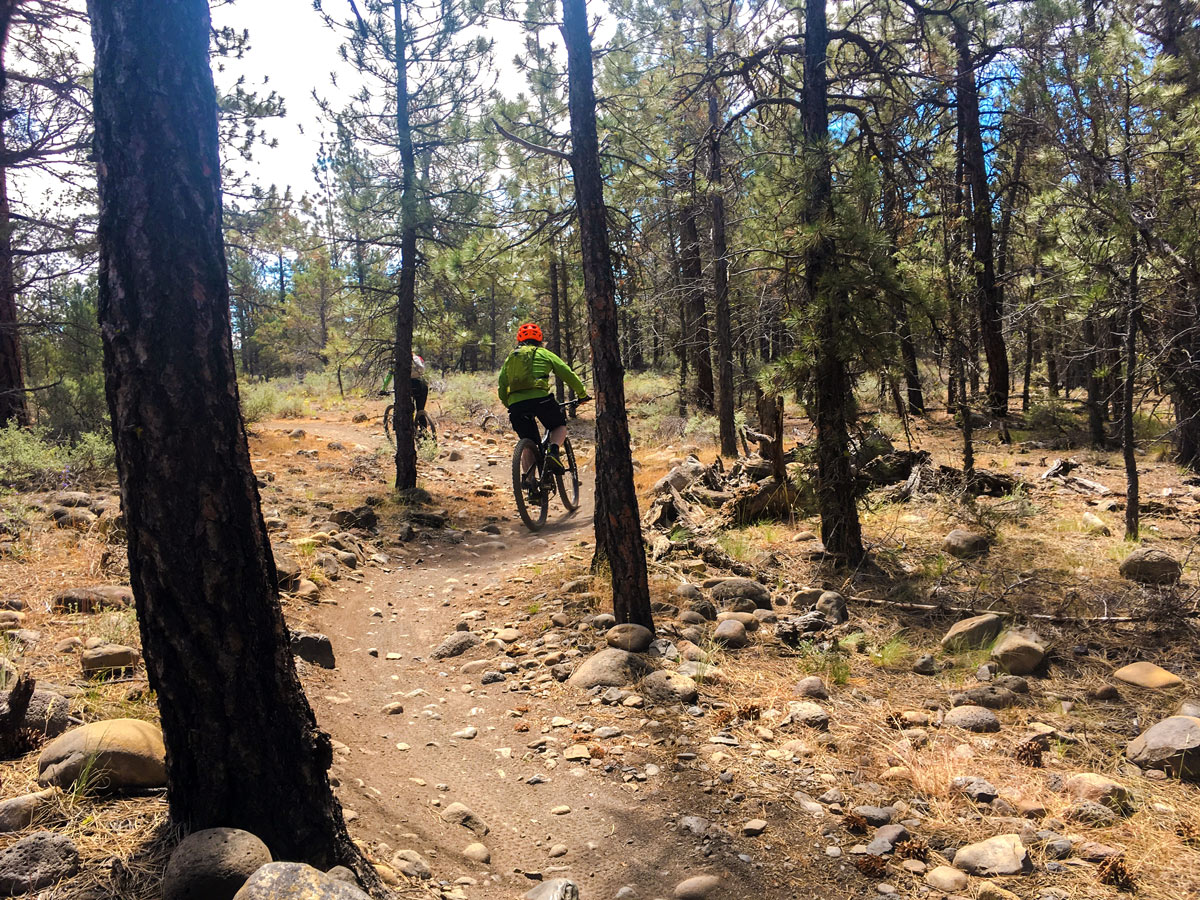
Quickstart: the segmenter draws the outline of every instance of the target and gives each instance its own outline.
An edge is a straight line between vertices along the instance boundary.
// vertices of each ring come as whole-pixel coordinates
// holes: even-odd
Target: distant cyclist
[[[412,357],[411,386],[415,415],[415,421],[419,424],[427,419],[426,406],[430,387],[424,377],[426,368],[423,358],[413,352]],[[381,396],[392,394],[391,388],[393,373],[387,372],[382,387],[379,392]]]
[[[551,472],[563,472],[560,449],[567,437],[567,417],[549,390],[551,373],[556,374],[575,394],[580,404],[590,399],[582,382],[566,362],[542,346],[543,332],[536,323],[525,323],[520,326],[517,333],[518,347],[508,356],[499,373],[498,396],[508,410],[512,427],[519,437],[529,439],[536,445],[540,443],[538,420],[550,433],[550,442],[547,452],[547,464]],[[522,476],[528,478],[536,460],[532,450],[526,450],[522,458]]]

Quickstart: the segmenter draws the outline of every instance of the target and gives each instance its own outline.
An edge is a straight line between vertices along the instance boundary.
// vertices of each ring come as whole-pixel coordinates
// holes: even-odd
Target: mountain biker
[[[423,422],[428,416],[425,412],[429,390],[428,382],[424,378],[426,365],[422,357],[413,352],[412,356],[411,379],[411,388],[414,405],[414,419],[419,423]],[[379,395],[383,396],[391,394],[392,372],[387,372]]]
[[[551,371],[557,375],[575,394],[579,403],[591,400],[583,384],[566,362],[542,346],[543,332],[537,324],[530,322],[520,325],[517,334],[518,347],[508,356],[499,373],[498,396],[508,410],[512,427],[520,438],[529,438],[536,446],[540,441],[538,421],[550,431],[550,441],[547,453],[547,465],[550,471],[560,472],[564,470],[560,455],[560,449],[567,437],[567,420],[565,414],[551,394],[549,388]],[[522,457],[522,478],[529,480],[535,461],[534,452],[527,448]]]

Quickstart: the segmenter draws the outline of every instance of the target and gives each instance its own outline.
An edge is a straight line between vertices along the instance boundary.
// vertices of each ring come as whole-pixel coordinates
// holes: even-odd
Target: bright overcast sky
[[[285,99],[286,118],[267,122],[264,130],[279,142],[276,148],[257,147],[250,170],[253,180],[265,187],[274,182],[281,190],[290,184],[296,197],[316,187],[311,170],[317,155],[323,125],[313,94],[314,90],[337,108],[361,85],[353,69],[339,58],[340,35],[328,28],[309,0],[244,0],[214,9],[214,24],[249,30],[250,51],[242,61],[229,61],[227,73],[217,76],[221,84],[229,84],[236,74],[246,75],[247,87],[264,93],[272,89]],[[495,57],[504,75],[502,90],[512,96],[525,87],[511,67],[511,59],[522,47],[519,27],[496,22],[487,32],[496,40]],[[324,0],[325,9],[339,18],[350,14],[348,0]],[[337,73],[337,87],[333,83],[331,73]]]

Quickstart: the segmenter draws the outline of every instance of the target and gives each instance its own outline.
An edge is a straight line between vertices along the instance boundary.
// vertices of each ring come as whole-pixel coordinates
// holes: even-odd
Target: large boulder
[[[106,609],[131,607],[135,601],[130,587],[103,585],[68,589],[58,592],[52,599],[52,607],[57,611],[91,613]]]
[[[609,648],[598,652],[583,662],[570,676],[567,683],[573,686],[586,690],[597,686],[614,687],[624,687],[647,675],[652,671],[651,667],[642,657],[630,652],[614,648]]]
[[[721,621],[713,633],[713,638],[715,642],[731,649],[738,649],[746,646],[749,642],[746,626],[740,621],[732,618]]]
[[[1003,670],[1018,676],[1031,674],[1041,666],[1045,658],[1046,652],[1042,643],[1033,636],[1010,630],[1003,635],[992,650],[991,656]]]
[[[955,708],[947,712],[944,718],[944,724],[956,727],[972,732],[979,733],[997,732],[1000,728],[999,721],[992,711],[984,707],[972,705],[963,705]]]
[[[308,662],[327,669],[333,669],[336,665],[334,653],[330,639],[324,634],[313,632],[293,632],[290,636],[290,645],[293,654]]]
[[[985,535],[961,529],[954,529],[943,540],[943,550],[953,556],[959,558],[971,558],[980,556],[987,552],[990,546],[990,539]]]
[[[64,835],[41,831],[27,836],[16,842],[0,853],[0,896],[17,896],[45,888],[77,873],[79,869],[79,854],[72,840]]]
[[[69,703],[65,698],[54,692],[39,690],[34,690],[21,725],[35,730],[49,737],[54,737],[64,732],[69,726]],[[9,692],[0,692],[0,711],[7,711]]]
[[[1002,627],[1002,620],[998,615],[988,613],[958,621],[951,627],[941,641],[941,647],[950,652],[978,649],[984,647],[998,635]]]
[[[686,460],[672,468],[667,474],[655,484],[652,490],[654,494],[671,488],[681,491],[703,475],[706,468],[700,460],[693,456],[689,456]]]
[[[258,837],[244,830],[219,827],[196,832],[183,839],[171,855],[163,880],[162,900],[231,900],[254,873],[272,860],[269,849]]]
[[[1176,777],[1192,780],[1200,780],[1200,718],[1189,716],[1172,716],[1152,726],[1128,744],[1125,756],[1135,764],[1143,768],[1164,770]]]
[[[954,867],[972,875],[988,877],[1029,874],[1033,868],[1029,853],[1018,834],[1006,834],[993,837],[980,842],[960,847],[953,858]]]
[[[1120,574],[1126,578],[1140,583],[1157,584],[1171,584],[1179,581],[1182,574],[1182,565],[1168,553],[1158,548],[1144,547],[1135,550],[1126,557],[1119,567]]]
[[[646,677],[639,687],[639,693],[653,702],[660,704],[694,704],[698,696],[695,680],[681,673],[665,670],[659,670]]]
[[[259,868],[234,895],[234,900],[370,900],[369,896],[355,885],[322,872],[305,864],[286,862],[271,862]]]
[[[834,591],[824,591],[816,603],[815,610],[823,614],[828,621],[833,624],[840,624],[848,620],[848,611],[846,601],[842,594]]]
[[[480,643],[482,639],[472,631],[456,631],[447,637],[431,654],[432,659],[444,659],[459,656]]]
[[[140,659],[139,650],[122,645],[106,643],[84,650],[80,657],[81,669],[84,676],[90,678],[118,676],[130,673],[137,665]]]
[[[116,719],[96,722],[73,729],[58,737],[44,748],[38,760],[39,784],[69,787],[83,776],[89,789],[102,792],[114,792],[158,788],[166,785],[165,752],[161,731],[154,724],[134,719]]]
[[[771,594],[767,588],[758,582],[747,578],[736,577],[724,579],[713,587],[711,593],[713,600],[719,604],[729,604],[736,599],[744,599],[752,601],[757,608],[772,609]]]

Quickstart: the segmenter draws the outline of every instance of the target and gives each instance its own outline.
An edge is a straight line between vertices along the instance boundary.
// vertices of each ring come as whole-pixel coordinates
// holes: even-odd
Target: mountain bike
[[[436,424],[434,419],[427,411],[417,410],[414,415],[415,440],[418,447],[428,440],[436,445]],[[395,443],[394,426],[394,404],[389,404],[385,410],[383,420],[385,435],[389,443],[394,447]]]
[[[550,433],[546,431],[539,444],[525,437],[519,441],[514,450],[512,468],[514,494],[518,511],[523,522],[532,531],[538,531],[546,520],[550,497],[557,493],[568,513],[574,513],[580,506],[580,482],[577,464],[569,438],[564,441],[560,449],[561,471],[552,471],[545,465]],[[535,462],[527,477],[523,477],[522,462],[526,449],[534,452]],[[576,400],[558,404],[565,410],[578,405],[580,401]]]

